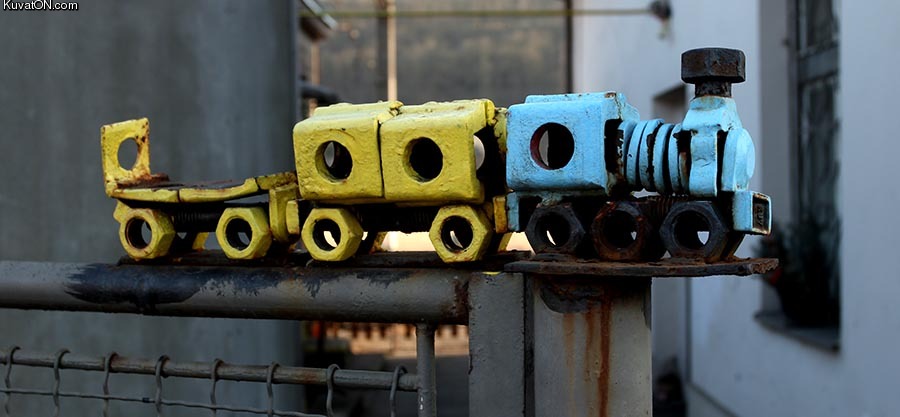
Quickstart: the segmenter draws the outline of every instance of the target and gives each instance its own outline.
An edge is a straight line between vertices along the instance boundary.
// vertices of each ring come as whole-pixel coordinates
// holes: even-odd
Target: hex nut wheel
[[[493,225],[479,208],[467,205],[443,206],[438,212],[429,231],[429,236],[435,250],[442,260],[447,263],[475,261],[481,259],[490,247],[493,235]]]
[[[225,209],[219,220],[216,231],[217,240],[227,257],[233,259],[256,259],[265,256],[272,243],[272,236],[265,207],[231,207]]]
[[[534,212],[529,220],[525,230],[526,236],[535,253],[556,253],[578,255],[586,234],[581,222],[569,202],[555,205],[538,207]]]
[[[301,233],[302,242],[314,260],[335,262],[349,259],[356,253],[362,241],[363,233],[362,227],[354,214],[347,209],[339,208],[313,208],[303,226]]]
[[[603,259],[614,261],[629,261],[658,260],[665,252],[656,227],[650,219],[637,204],[629,201],[617,201],[608,203],[598,214],[593,221],[591,226],[592,238],[599,257]]]
[[[736,247],[732,248],[733,244],[732,234],[730,229],[719,211],[711,201],[690,201],[675,204],[666,216],[660,228],[660,235],[665,247],[673,258],[701,259],[711,263],[731,254]],[[700,237],[701,232],[709,232],[705,242]]]
[[[140,209],[130,208],[119,202],[116,212],[116,218],[120,221],[119,235],[122,246],[130,257],[137,260],[159,258],[168,254],[176,235],[172,220],[168,215],[158,210],[150,209]],[[144,236],[145,226],[149,231],[149,237]]]

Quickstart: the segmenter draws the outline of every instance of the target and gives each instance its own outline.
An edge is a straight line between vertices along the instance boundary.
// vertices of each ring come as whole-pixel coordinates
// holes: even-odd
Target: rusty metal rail
[[[220,364],[215,372],[212,363],[176,363],[166,359],[140,360],[125,358],[33,355],[25,352],[0,351],[0,366],[37,366],[54,369],[57,383],[52,390],[31,390],[5,385],[0,393],[54,397],[77,396],[105,401],[138,401],[160,407],[177,406],[299,417],[307,414],[274,410],[269,388],[269,407],[264,409],[167,400],[160,396],[162,376],[256,381],[270,386],[281,383],[326,384],[330,390],[337,386],[417,391],[417,416],[436,416],[434,329],[437,324],[467,324],[469,336],[469,412],[473,416],[623,415],[650,415],[650,277],[764,273],[778,265],[773,259],[740,259],[710,264],[669,260],[647,263],[576,262],[566,258],[525,260],[514,253],[498,264],[434,265],[435,255],[392,254],[324,268],[300,262],[262,263],[250,267],[204,258],[178,261],[179,265],[163,264],[68,264],[0,261],[0,307],[142,314],[146,315],[400,323],[416,324],[417,362],[415,374],[339,370]],[[67,367],[110,373],[135,373],[157,377],[157,397],[125,398],[108,394],[59,392],[58,371]]]
[[[466,290],[470,277],[482,272],[441,269],[428,270],[396,268],[387,273],[384,269],[370,268],[344,269],[339,268],[196,266],[153,266],[0,261],[0,305],[6,308],[62,310],[173,316],[307,320],[327,319],[332,321],[455,324],[465,324],[468,316]]]

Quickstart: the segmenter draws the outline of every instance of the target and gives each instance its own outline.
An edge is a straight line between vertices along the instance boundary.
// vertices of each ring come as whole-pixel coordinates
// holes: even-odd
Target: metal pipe
[[[350,370],[337,370],[334,374],[334,385],[341,388],[390,390],[393,383],[393,372]],[[280,384],[326,385],[326,369],[316,368],[277,366],[272,375],[272,383]],[[267,383],[268,365],[241,365],[222,363],[216,367],[216,379],[221,380],[254,382]],[[209,379],[213,376],[211,363],[199,362],[176,362],[167,359],[163,364],[161,375],[167,377]],[[109,369],[111,373],[150,375],[154,375],[158,360],[115,356],[110,360]],[[106,357],[65,354],[59,362],[59,369],[71,369],[89,371],[105,371]],[[53,368],[58,355],[16,350],[13,355],[13,365],[36,367]],[[404,374],[399,377],[397,388],[402,391],[416,391],[418,384],[418,377],[414,374]],[[0,350],[0,363],[5,365],[9,363],[10,349]]]
[[[173,316],[374,322],[464,324],[467,319],[467,286],[473,272],[444,269],[393,269],[363,268],[349,269],[333,267],[321,268],[258,266],[254,267],[86,264],[0,261],[0,308],[39,309]]]
[[[417,324],[416,329],[417,357],[418,391],[418,417],[435,417],[437,413],[436,404],[435,357],[435,349],[434,345],[435,337],[435,326],[426,324]]]

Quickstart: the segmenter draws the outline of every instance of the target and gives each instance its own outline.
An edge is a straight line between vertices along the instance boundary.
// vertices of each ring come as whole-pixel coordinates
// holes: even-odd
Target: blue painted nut
[[[600,258],[613,261],[629,261],[658,260],[665,252],[655,224],[644,212],[637,203],[629,201],[617,201],[608,203],[598,214],[592,222],[591,231],[594,245]]]
[[[665,247],[673,258],[702,259],[708,262],[713,262],[730,257],[740,244],[744,234],[731,232],[724,218],[714,204],[710,201],[686,201],[675,204],[664,219],[660,228],[660,235]],[[706,239],[702,239],[705,233]]]
[[[586,233],[570,202],[556,205],[538,207],[530,218],[525,231],[528,241],[536,253],[555,253],[575,255],[581,254]]]
[[[608,191],[610,180],[606,165],[604,139],[607,122],[638,119],[637,111],[629,105],[623,95],[613,92],[590,94],[574,94],[543,96],[529,96],[525,103],[510,106],[507,124],[507,179],[510,188],[517,191],[530,190],[581,190],[586,189]]]

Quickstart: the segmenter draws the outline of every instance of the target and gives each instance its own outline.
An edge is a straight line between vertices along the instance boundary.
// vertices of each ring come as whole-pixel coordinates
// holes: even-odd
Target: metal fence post
[[[472,278],[469,282],[469,355],[470,360],[469,379],[469,416],[474,417],[525,417],[526,353],[525,332],[525,280],[523,274],[515,273],[485,274],[479,279]]]
[[[417,355],[417,373],[419,376],[418,399],[418,417],[435,417],[437,413],[436,404],[435,357],[434,343],[436,326],[429,324],[416,324],[416,331]]]
[[[622,417],[651,415],[652,401],[651,386],[650,277],[633,277],[543,276],[535,274],[530,276],[533,301],[533,322],[530,328],[533,351],[533,396],[535,417],[580,416]]]

